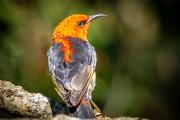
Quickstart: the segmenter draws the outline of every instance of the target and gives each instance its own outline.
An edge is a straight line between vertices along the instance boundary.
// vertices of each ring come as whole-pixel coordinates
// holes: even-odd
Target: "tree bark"
[[[67,108],[65,104],[61,104],[47,97],[46,97],[39,93],[30,93],[25,90],[20,86],[16,86],[10,82],[8,81],[6,81],[0,80],[0,108],[2,108],[8,111],[8,112],[15,113],[21,115],[30,117],[45,118],[50,118],[54,115],[59,114],[66,114],[67,110]]]

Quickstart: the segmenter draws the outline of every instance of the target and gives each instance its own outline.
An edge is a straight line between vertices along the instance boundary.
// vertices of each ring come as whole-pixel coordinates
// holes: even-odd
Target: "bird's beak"
[[[92,20],[96,18],[108,16],[104,14],[97,14],[95,15],[88,16],[90,17],[88,18],[87,22],[91,22]]]

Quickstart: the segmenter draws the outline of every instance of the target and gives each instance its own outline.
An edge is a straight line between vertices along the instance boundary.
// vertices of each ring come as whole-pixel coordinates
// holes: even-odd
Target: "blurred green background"
[[[162,120],[177,119],[179,114],[180,98],[179,90],[180,84],[180,41],[180,21],[179,17],[180,5],[178,0],[91,0],[7,0],[0,0],[0,79],[10,81],[17,85],[21,85],[27,90],[31,92],[38,92],[57,100],[60,100],[54,90],[50,80],[51,79],[48,73],[46,52],[52,43],[51,40],[53,30],[58,23],[66,17],[73,14],[80,13],[90,15],[98,13],[103,13],[108,15],[108,17],[101,18],[94,21],[90,26],[88,39],[96,49],[98,57],[97,68],[97,82],[96,87],[93,93],[93,98],[102,110],[103,114],[111,117],[124,116],[135,116]]]

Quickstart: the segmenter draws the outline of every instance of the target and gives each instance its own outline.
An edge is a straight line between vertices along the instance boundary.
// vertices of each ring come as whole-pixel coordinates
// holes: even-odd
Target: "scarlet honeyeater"
[[[59,95],[69,108],[70,112],[69,114],[76,117],[83,118],[95,118],[96,116],[93,110],[94,109],[97,113],[100,112],[98,108],[95,104],[91,99],[91,93],[95,86],[96,72],[95,74],[96,60],[96,52],[93,46],[88,42],[87,36],[87,32],[90,22],[96,18],[101,17],[107,15],[102,14],[98,14],[90,16],[79,14],[75,14],[77,15],[72,15],[66,18],[58,24],[53,33],[53,44],[48,51],[48,64],[50,75],[52,76],[52,80],[56,90]]]

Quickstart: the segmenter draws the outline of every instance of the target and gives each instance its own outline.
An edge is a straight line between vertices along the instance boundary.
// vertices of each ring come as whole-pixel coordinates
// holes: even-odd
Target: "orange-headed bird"
[[[72,116],[82,118],[96,118],[95,109],[98,114],[100,111],[93,101],[91,99],[91,93],[95,86],[96,72],[95,74],[96,62],[96,52],[93,46],[88,42],[87,35],[87,31],[92,20],[99,17],[107,16],[103,14],[98,14],[90,16],[79,14],[75,14],[77,15],[72,15],[66,18],[58,24],[53,33],[53,44],[48,51],[47,56],[48,54],[48,65],[50,74],[52,78],[53,83],[58,94],[66,104],[69,108],[69,115]]]

